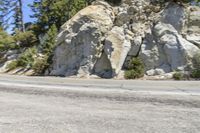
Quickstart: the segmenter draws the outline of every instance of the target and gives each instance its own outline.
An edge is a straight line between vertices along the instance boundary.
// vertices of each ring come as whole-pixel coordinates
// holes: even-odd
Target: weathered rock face
[[[113,68],[113,73],[112,75],[114,76],[118,74],[122,68],[123,65],[127,55],[131,47],[130,39],[129,41],[128,39],[127,41],[126,36],[124,32],[124,29],[120,27],[113,27],[113,28],[108,34],[105,40],[104,52],[106,53],[108,59],[109,59],[111,66],[112,70]]]
[[[189,63],[190,65],[190,60],[194,55],[196,53],[199,51],[199,48],[186,40],[180,35],[178,33],[173,26],[169,24],[165,24],[160,22],[153,27],[151,32],[145,39],[144,44],[143,44],[140,52],[140,56],[144,62],[146,67],[147,75],[158,75],[170,72],[176,70],[183,70],[188,67]]]
[[[58,46],[55,51],[53,61],[53,68],[50,74],[53,75],[61,75],[68,76],[78,74],[82,75],[86,75],[92,73],[97,59],[101,57],[103,48],[104,35],[110,30],[112,29],[114,19],[114,15],[112,9],[109,5],[105,3],[105,5],[93,5],[86,8],[82,10],[76,15],[72,19],[62,26],[62,30],[58,36],[57,41]]]
[[[122,0],[121,5],[113,7],[107,3],[99,0],[92,5],[82,10],[62,26],[62,29],[57,38],[57,47],[54,54],[52,69],[49,75],[62,75],[67,76],[74,75],[85,76],[94,74],[106,78],[111,78],[117,76],[123,68],[125,68],[130,59],[134,57],[140,57],[144,63],[146,74],[150,76],[155,75],[160,75],[171,72],[175,70],[186,70],[191,63],[191,59],[193,55],[200,51],[200,8],[193,6],[182,6],[172,2],[159,7],[155,0]]]
[[[185,23],[186,13],[185,15],[184,7],[174,3],[170,3],[170,5],[169,3],[167,7],[166,7],[161,15],[161,22],[172,25],[178,32],[181,32],[183,27]]]

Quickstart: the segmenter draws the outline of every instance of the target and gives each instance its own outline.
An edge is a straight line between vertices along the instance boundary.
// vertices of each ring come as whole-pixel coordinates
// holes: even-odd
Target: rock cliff
[[[105,2],[99,0],[79,12],[71,19],[62,26],[57,38],[57,46],[54,52],[53,62],[49,74],[54,75],[70,76],[74,75],[81,76],[85,76],[96,75],[105,78],[110,78],[118,76],[120,73],[126,66],[130,59],[134,57],[140,57],[145,65],[145,71],[147,76],[160,75],[171,72],[175,70],[186,70],[191,63],[191,59],[195,53],[200,52],[200,7],[195,6],[183,5],[179,3],[170,2],[164,3],[159,3],[155,0],[122,0],[121,4],[116,6],[112,6]]]

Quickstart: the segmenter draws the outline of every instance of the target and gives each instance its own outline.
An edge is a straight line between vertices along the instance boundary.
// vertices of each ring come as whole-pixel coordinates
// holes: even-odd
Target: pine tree
[[[10,49],[15,47],[13,37],[5,32],[2,27],[1,29],[0,27],[0,52]]]
[[[8,10],[6,5],[7,1],[6,0],[4,1],[0,1],[0,27],[4,29],[6,29],[8,20],[9,20],[9,16],[8,18],[4,17],[6,16],[7,9]]]
[[[55,24],[58,29],[66,20],[68,20],[67,10],[68,8],[68,1],[66,0],[35,0],[33,4],[34,5],[31,5],[32,10],[34,13],[35,14],[31,17],[37,18],[37,23],[40,28],[41,32],[47,32],[50,27]]]
[[[25,32],[25,28],[23,18],[23,13],[22,9],[23,3],[22,5],[22,0],[17,0],[17,3],[15,9],[16,11],[15,12],[16,16],[13,17],[16,18],[15,22],[16,28],[23,32]]]
[[[52,25],[48,31],[46,35],[46,37],[44,43],[42,44],[43,52],[44,54],[49,55],[52,53],[55,46],[55,42],[57,33],[58,31],[56,27],[56,25]]]
[[[76,13],[88,5],[88,4],[87,0],[71,0],[69,4],[69,17],[73,17]]]
[[[3,8],[2,10],[3,1],[0,1],[0,27],[4,26],[3,25],[3,12],[2,14]]]
[[[90,4],[94,0],[34,0],[33,5],[31,5],[32,10],[34,13],[35,14],[31,17],[37,18],[37,22],[39,27],[40,27],[41,32],[47,32],[50,27],[55,24],[58,30],[62,24],[63,24],[68,20],[80,10]]]
[[[12,29],[17,29],[24,32],[25,30],[23,19],[22,2],[23,4],[22,0],[4,0],[0,2],[0,14],[1,12],[0,19],[0,23],[4,26],[2,27],[7,27],[9,25],[13,25],[15,27]],[[12,23],[10,24],[9,21],[12,20]]]

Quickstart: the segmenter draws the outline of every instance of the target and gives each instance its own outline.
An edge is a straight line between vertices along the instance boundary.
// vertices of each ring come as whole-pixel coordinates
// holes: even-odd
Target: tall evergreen
[[[13,17],[18,19],[15,21],[16,27],[18,29],[21,31],[25,32],[25,28],[23,18],[23,13],[22,9],[23,7],[22,0],[17,0],[16,7],[15,5],[16,12],[15,10],[16,16]]]
[[[3,8],[2,10],[3,1],[0,1],[0,27],[4,26],[3,25],[3,14],[2,12]]]
[[[34,13],[33,17],[37,19],[37,23],[40,28],[39,29],[43,32],[47,32],[50,27],[55,24],[58,29],[68,18],[68,10],[67,12],[68,6],[68,0],[34,0],[33,6],[32,4],[31,6],[32,10]]]
[[[7,1],[6,0],[4,1],[0,1],[0,25],[3,29],[7,29],[6,28],[8,25],[8,23],[7,23],[9,19],[9,17],[5,18],[7,17],[5,17],[7,13],[6,13],[8,9],[6,8],[8,8],[6,4],[7,4]]]
[[[71,0],[69,4],[68,3],[69,7],[69,17],[73,17],[76,13],[88,5],[88,0]]]
[[[13,25],[13,28],[16,29],[17,29],[24,32],[25,30],[23,18],[23,13],[22,8],[23,4],[22,0],[4,0],[0,2],[0,23],[4,26],[2,27],[6,27],[10,25]],[[11,23],[8,22],[12,21],[11,22]]]
[[[37,18],[37,23],[40,28],[39,29],[43,32],[47,32],[50,27],[55,24],[58,30],[62,24],[63,24],[80,10],[90,4],[93,0],[34,0],[33,4],[31,6],[32,10],[34,13],[35,14],[31,17]]]

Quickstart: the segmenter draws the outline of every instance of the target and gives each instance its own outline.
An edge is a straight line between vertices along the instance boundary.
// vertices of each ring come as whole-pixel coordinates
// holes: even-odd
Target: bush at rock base
[[[10,63],[10,65],[9,63],[7,67],[8,71],[15,69],[18,67],[27,68],[32,68],[33,64],[35,60],[34,56],[35,57],[37,53],[37,52],[35,48],[33,47],[34,48],[30,48],[24,51],[25,52],[21,54],[17,60]]]
[[[200,78],[200,70],[193,70],[191,73],[191,77],[194,78]]]
[[[125,72],[125,78],[128,79],[133,79],[140,78],[144,76],[144,66],[142,62],[139,58],[132,58],[128,64],[128,67],[126,71]]]
[[[142,70],[129,70],[125,71],[125,78],[128,79],[133,79],[140,78],[144,76],[144,72],[143,74]]]
[[[200,53],[197,53],[193,58],[192,60],[193,64],[193,68],[191,72],[191,77],[194,78],[200,78]]]
[[[198,54],[195,54],[192,60],[194,69],[196,69],[200,70],[200,53],[196,53]]]
[[[178,80],[183,80],[184,78],[184,74],[180,72],[175,72],[173,75],[173,79]]]
[[[14,61],[13,61],[6,66],[6,67],[8,70],[9,71],[17,68],[18,66],[18,64],[16,60]]]
[[[44,56],[46,57],[41,58],[36,60],[32,68],[34,71],[36,75],[42,75],[49,66],[48,59],[48,57]]]
[[[32,66],[34,62],[34,55],[35,57],[37,53],[35,48],[30,48],[28,49],[22,54],[21,55],[17,60],[18,66],[23,67],[32,67]]]

